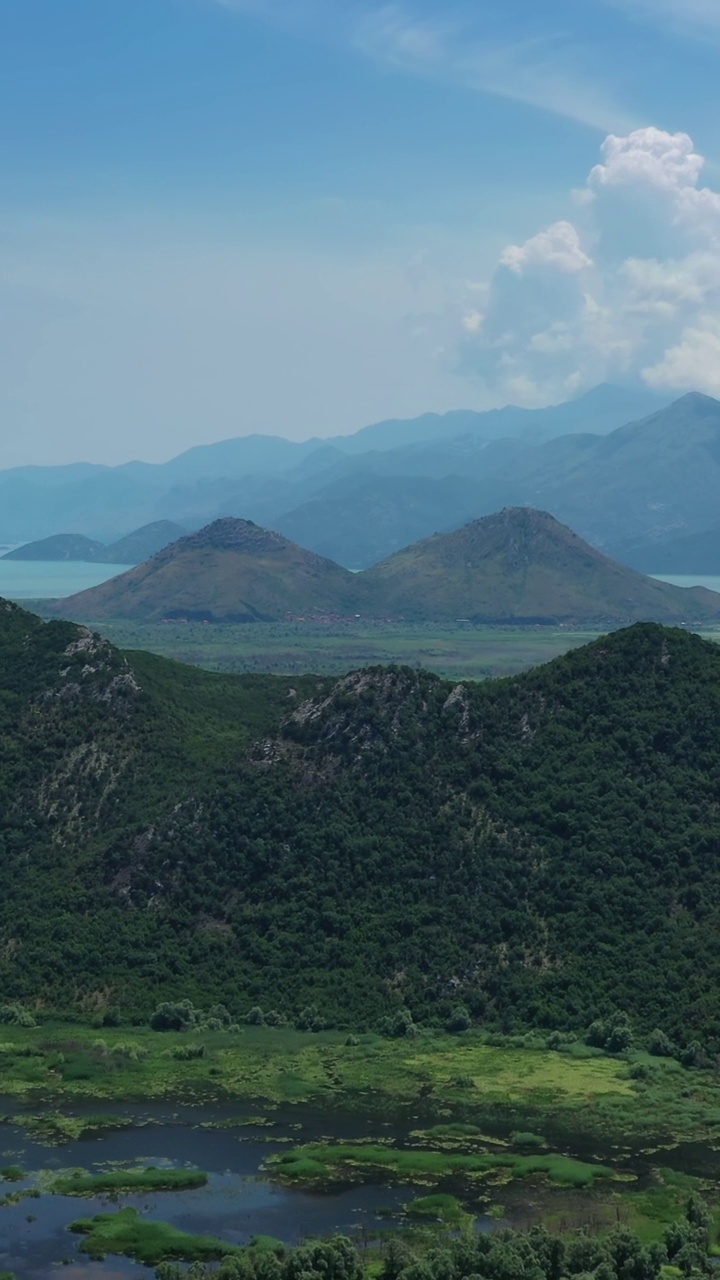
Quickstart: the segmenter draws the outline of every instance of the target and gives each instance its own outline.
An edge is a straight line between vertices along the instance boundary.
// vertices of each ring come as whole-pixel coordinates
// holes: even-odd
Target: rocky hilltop
[[[89,631],[3,605],[0,609],[0,807],[2,814],[3,892],[0,896],[0,985],[4,998],[46,1008],[146,1017],[160,999],[190,999],[203,1008],[219,999],[240,1017],[254,1004],[293,1017],[312,1003],[323,1020],[348,1027],[374,1027],[382,1016],[407,1007],[417,1024],[442,1024],[460,1003],[473,1023],[489,1026],[581,1029],[618,1009],[639,1030],[661,1029],[680,1046],[695,1039],[720,1052],[718,929],[720,925],[720,648],[684,631],[645,624],[620,631],[520,677],[481,684],[451,684],[419,670],[376,668],[334,680],[218,676],[137,652],[124,655]]]

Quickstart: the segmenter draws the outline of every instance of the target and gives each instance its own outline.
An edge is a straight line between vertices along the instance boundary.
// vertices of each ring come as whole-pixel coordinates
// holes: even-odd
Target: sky
[[[257,431],[299,439],[354,431],[370,421],[454,408],[558,403],[603,380],[640,382],[665,392],[700,390],[720,397],[720,123],[716,87],[720,40],[719,0],[279,0],[4,0],[0,19],[0,465],[163,460],[197,444]]]

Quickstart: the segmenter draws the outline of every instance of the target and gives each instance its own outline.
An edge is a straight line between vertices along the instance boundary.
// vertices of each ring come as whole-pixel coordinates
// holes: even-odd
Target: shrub
[[[461,1033],[469,1029],[472,1025],[470,1015],[466,1007],[458,1004],[452,1012],[446,1024],[446,1030],[450,1033],[454,1034]]]
[[[163,1051],[163,1056],[178,1060],[192,1060],[201,1058],[205,1056],[205,1046],[202,1044],[192,1044],[187,1044],[174,1046]]]
[[[381,1021],[378,1029],[382,1035],[394,1038],[407,1037],[414,1037],[417,1033],[417,1028],[413,1022],[412,1016],[409,1010],[405,1008],[397,1010],[395,1014],[384,1017]]]
[[[325,1022],[318,1012],[317,1008],[313,1005],[303,1009],[296,1020],[295,1025],[298,1030],[306,1030],[314,1032],[322,1031],[325,1027]]]
[[[150,1020],[150,1026],[153,1030],[162,1031],[183,1031],[188,1029],[198,1021],[198,1015],[191,1001],[187,999],[179,1002],[164,1002],[158,1005]]]
[[[606,1020],[597,1019],[590,1025],[586,1034],[586,1044],[603,1049],[609,1053],[619,1053],[628,1050],[633,1042],[633,1034],[625,1015],[620,1013]]]
[[[33,1028],[37,1026],[36,1020],[30,1012],[22,1006],[17,1004],[0,1006],[0,1024],[21,1026],[27,1028]]]
[[[227,1028],[232,1024],[233,1020],[232,1016],[225,1005],[220,1003],[212,1006],[208,1012],[206,1021],[216,1020],[220,1024],[222,1028]]]
[[[654,1056],[669,1057],[674,1057],[677,1053],[677,1047],[661,1029],[657,1028],[651,1034],[648,1041],[648,1052]]]
[[[110,1051],[111,1055],[120,1058],[126,1058],[131,1061],[138,1061],[147,1056],[148,1051],[136,1042],[128,1041],[122,1041],[113,1046]]]
[[[679,1059],[682,1065],[686,1067],[705,1066],[706,1057],[701,1044],[697,1041],[692,1041],[679,1053]]]
[[[262,1010],[259,1006],[255,1006],[245,1015],[245,1022],[250,1025],[265,1025],[265,1017]]]

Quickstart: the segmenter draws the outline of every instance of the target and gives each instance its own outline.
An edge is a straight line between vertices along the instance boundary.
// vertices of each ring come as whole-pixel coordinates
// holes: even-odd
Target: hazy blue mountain
[[[162,465],[133,461],[115,468],[83,463],[62,467],[23,467],[0,472],[0,541],[29,542],[70,529],[106,544],[125,535],[128,529],[166,519],[192,529],[222,515],[249,517],[270,525],[311,501],[332,482],[342,483],[355,472],[437,478],[458,475],[488,478],[493,471],[504,483],[521,439],[528,448],[557,434],[580,430],[599,434],[641,415],[657,405],[657,398],[639,388],[602,386],[566,404],[540,410],[509,408],[487,412],[460,410],[442,415],[428,414],[412,420],[379,422],[352,435],[301,442],[253,434],[191,449]],[[516,438],[506,458],[492,455],[493,442]],[[500,488],[487,510],[504,500],[505,488]]]
[[[103,548],[102,560],[106,563],[137,565],[149,559],[185,535],[187,531],[184,527],[169,521],[164,520],[153,522],[135,530],[121,539]]]
[[[15,561],[62,561],[94,563],[105,559],[106,548],[101,543],[77,534],[59,534],[25,544],[4,554],[0,559]]]
[[[666,408],[641,421],[619,428],[605,437],[571,436],[558,438],[523,455],[514,466],[514,481],[522,502],[548,510],[602,549],[631,540],[660,541],[681,524],[690,532],[704,530],[716,522],[720,492],[720,401],[692,392]]]
[[[159,521],[147,525],[106,546],[81,534],[61,534],[26,543],[8,552],[0,558],[18,561],[72,561],[76,562],[136,565],[147,560],[187,533],[183,527],[168,521]]]
[[[288,538],[309,550],[335,560],[353,570],[364,569],[390,554],[427,535],[428,530],[443,531],[471,518],[484,508],[485,500],[476,482],[456,476],[433,479],[426,477],[392,477],[360,474],[348,477],[299,507],[275,520],[275,527]]]
[[[694,534],[679,531],[675,536],[657,542],[629,543],[618,544],[613,553],[619,560],[645,573],[676,575],[720,576],[720,525]]]
[[[477,435],[489,440],[513,436],[531,438],[537,440],[580,430],[600,434],[610,431],[636,418],[644,417],[667,404],[667,396],[660,396],[641,386],[622,387],[611,384],[601,384],[576,398],[555,406],[535,410],[509,406],[500,409],[481,412],[462,410],[441,414],[427,414],[412,420],[389,420],[370,425],[351,436],[335,438],[330,442],[347,453],[360,453],[371,449],[390,450],[409,444],[449,439],[462,435]]]

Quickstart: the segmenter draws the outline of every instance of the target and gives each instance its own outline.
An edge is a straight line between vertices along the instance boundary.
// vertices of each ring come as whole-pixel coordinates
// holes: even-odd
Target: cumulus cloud
[[[503,250],[484,297],[482,323],[473,327],[463,321],[460,368],[478,375],[496,396],[532,404],[547,403],[605,379],[637,376],[653,387],[681,391],[691,388],[720,395],[720,322],[714,318],[720,308],[720,192],[701,184],[705,161],[687,134],[647,128],[607,137],[582,189],[570,195],[576,209],[571,219],[562,219]]]
[[[668,349],[658,363],[643,369],[643,377],[650,386],[660,389],[696,389],[700,387],[707,393],[720,397],[720,320],[714,315],[700,316],[697,324],[688,326],[683,331],[678,343]]]
[[[523,245],[510,245],[502,252],[500,260],[502,265],[506,266],[517,275],[522,275],[530,266],[547,266],[560,272],[572,274],[592,265],[591,260],[581,247],[580,239],[577,229],[568,221],[559,221],[526,241]]]

